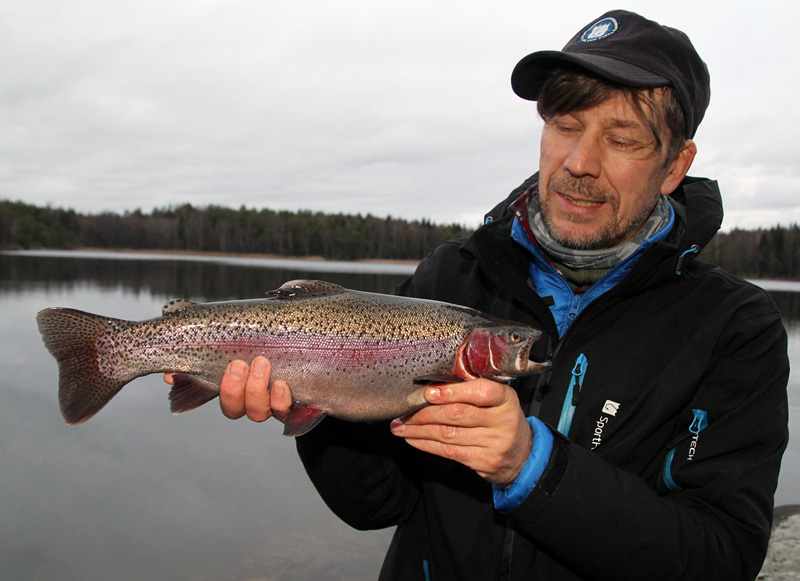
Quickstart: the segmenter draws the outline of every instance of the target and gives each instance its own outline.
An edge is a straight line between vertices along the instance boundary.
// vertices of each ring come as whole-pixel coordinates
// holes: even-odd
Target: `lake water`
[[[43,347],[34,319],[37,311],[48,306],[64,306],[131,319],[153,318],[167,300],[178,297],[204,301],[257,297],[293,278],[320,278],[351,288],[389,293],[414,268],[408,265],[352,264],[321,262],[164,256],[45,252],[0,254],[0,558],[0,579],[348,579],[375,579],[392,531],[361,533],[348,528],[329,512],[305,477],[291,438],[281,436],[281,424],[226,420],[214,403],[177,417],[168,413],[167,387],[157,375],[138,379],[92,420],[80,426],[66,426],[61,419],[56,398],[57,365]],[[800,369],[800,283],[762,283],[779,301],[790,336],[790,355],[794,367]],[[793,440],[785,458],[775,504],[800,504],[800,445]],[[789,386],[792,433],[800,427],[800,380],[793,375]]]

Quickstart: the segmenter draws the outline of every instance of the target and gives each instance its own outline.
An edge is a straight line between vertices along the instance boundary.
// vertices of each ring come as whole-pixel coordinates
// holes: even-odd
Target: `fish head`
[[[489,325],[475,326],[468,337],[465,348],[462,352],[462,365],[475,376],[500,381],[508,381],[515,377],[542,372],[550,367],[550,362],[535,362],[529,360],[531,350],[535,341],[543,335],[540,330],[521,325]]]

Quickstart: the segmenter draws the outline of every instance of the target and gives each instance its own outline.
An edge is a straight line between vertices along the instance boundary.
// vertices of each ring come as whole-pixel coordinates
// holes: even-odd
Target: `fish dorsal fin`
[[[307,298],[341,293],[347,290],[339,285],[325,281],[313,280],[293,280],[284,284],[279,288],[266,294],[282,299]]]
[[[176,314],[184,311],[194,306],[197,304],[185,299],[174,299],[165,304],[162,308],[162,316],[167,316]]]

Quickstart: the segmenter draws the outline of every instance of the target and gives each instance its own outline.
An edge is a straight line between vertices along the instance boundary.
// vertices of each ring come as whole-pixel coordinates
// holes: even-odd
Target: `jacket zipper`
[[[515,530],[506,524],[503,542],[502,553],[500,577],[502,579],[509,579],[511,575],[511,563],[513,551],[513,547],[515,536]]]
[[[582,352],[578,357],[572,371],[572,375],[563,405],[561,414],[557,429],[561,433],[565,436],[568,436],[574,414],[575,409],[578,403],[579,396],[585,376],[588,365],[588,360]]]

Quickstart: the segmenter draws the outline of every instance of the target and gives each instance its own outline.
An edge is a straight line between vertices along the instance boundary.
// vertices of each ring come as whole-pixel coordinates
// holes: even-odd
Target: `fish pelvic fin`
[[[98,338],[113,333],[117,328],[133,324],[128,321],[113,319],[73,309],[61,308],[48,308],[37,313],[37,323],[45,346],[57,361],[59,369],[59,406],[65,422],[69,424],[78,424],[87,421],[108,403],[121,388],[133,378],[108,377],[100,371]]]
[[[326,411],[311,405],[303,404],[296,402],[292,404],[285,421],[283,435],[288,436],[300,436],[308,432],[315,427],[328,415]]]
[[[202,378],[192,375],[181,373],[177,373],[172,376],[174,382],[169,394],[170,408],[172,414],[179,414],[196,409],[219,395],[219,390],[218,386],[205,382]]]

